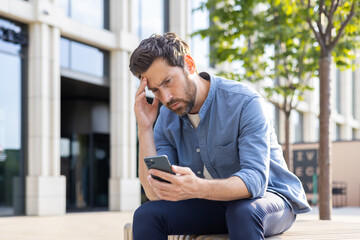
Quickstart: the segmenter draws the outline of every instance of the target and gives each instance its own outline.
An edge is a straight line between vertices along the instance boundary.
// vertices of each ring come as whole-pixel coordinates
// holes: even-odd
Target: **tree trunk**
[[[332,202],[332,181],[331,158],[331,147],[330,130],[331,104],[330,99],[331,93],[330,89],[331,83],[330,74],[331,56],[331,52],[327,50],[322,50],[319,65],[320,89],[320,114],[319,118],[320,122],[320,132],[319,155],[318,163],[320,172],[319,173],[319,216],[321,220],[331,220]]]
[[[287,165],[291,172],[292,170],[291,152],[290,135],[290,113],[292,112],[288,111],[290,112],[285,112],[285,152],[284,157]]]

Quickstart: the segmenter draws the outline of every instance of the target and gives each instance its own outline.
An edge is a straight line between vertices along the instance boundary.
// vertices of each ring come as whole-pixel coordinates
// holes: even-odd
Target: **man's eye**
[[[169,79],[165,81],[165,85],[169,84],[171,80],[172,79]]]

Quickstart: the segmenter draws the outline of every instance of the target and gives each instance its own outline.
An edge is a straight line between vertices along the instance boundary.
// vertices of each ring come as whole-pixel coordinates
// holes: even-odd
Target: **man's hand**
[[[153,103],[149,104],[146,99],[145,87],[147,86],[147,80],[146,78],[142,78],[138,89],[135,96],[135,100],[134,109],[139,130],[147,130],[152,129],[154,123],[156,119],[158,111],[158,106],[159,100],[156,98],[154,98]]]
[[[190,168],[186,167],[181,167],[172,165],[172,169],[176,174],[176,176],[166,172],[154,169],[149,170],[149,173],[159,177],[170,182],[170,184],[153,179],[149,174],[148,181],[151,186],[154,190],[158,197],[159,197],[163,200],[173,201],[177,201],[195,198],[199,198],[200,196],[201,183],[203,179],[199,178],[194,174]]]

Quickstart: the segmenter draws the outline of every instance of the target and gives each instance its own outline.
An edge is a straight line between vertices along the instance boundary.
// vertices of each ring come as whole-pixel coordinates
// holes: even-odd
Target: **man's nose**
[[[167,90],[169,89],[164,89],[162,92],[162,99],[164,104],[165,102],[165,104],[169,102],[173,97],[171,91]]]

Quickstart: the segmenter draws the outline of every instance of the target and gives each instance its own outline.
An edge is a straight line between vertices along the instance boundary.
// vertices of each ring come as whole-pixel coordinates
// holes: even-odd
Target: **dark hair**
[[[189,46],[174,33],[166,33],[163,35],[152,34],[149,38],[142,40],[138,47],[134,50],[130,58],[130,62],[129,66],[130,70],[136,77],[141,78],[141,74],[147,71],[155,59],[161,58],[165,59],[170,66],[175,66],[184,67],[184,54],[190,54]]]

